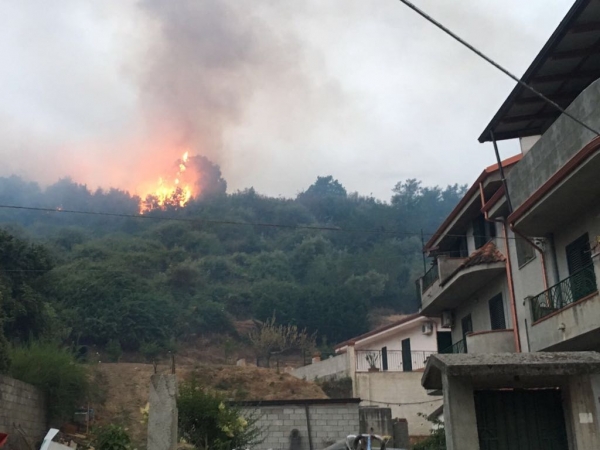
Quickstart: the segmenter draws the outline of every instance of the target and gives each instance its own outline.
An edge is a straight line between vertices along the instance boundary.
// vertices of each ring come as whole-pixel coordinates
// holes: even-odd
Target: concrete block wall
[[[350,401],[341,403],[337,400],[319,400],[312,403],[305,401],[297,403],[282,404],[281,402],[262,402],[262,404],[243,406],[249,414],[260,414],[258,426],[264,429],[264,441],[256,450],[290,450],[290,435],[294,429],[298,430],[301,440],[300,450],[310,450],[310,442],[308,434],[309,424],[310,426],[313,450],[320,450],[341,439],[345,439],[347,435],[357,433],[359,429],[359,405],[358,400],[351,399]],[[308,409],[308,422],[307,419],[307,407]]]
[[[0,432],[9,434],[8,448],[19,448],[23,447],[18,429],[22,430],[32,448],[37,448],[36,444],[42,440],[47,431],[47,422],[44,396],[39,390],[28,384],[0,374]]]

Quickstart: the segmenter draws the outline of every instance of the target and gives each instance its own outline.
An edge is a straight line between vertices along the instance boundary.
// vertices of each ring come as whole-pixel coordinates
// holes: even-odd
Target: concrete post
[[[479,450],[479,444],[475,406],[473,387],[468,379],[449,377],[443,373],[444,415],[446,442],[447,450]]]
[[[175,374],[155,374],[151,376],[149,399],[148,434],[147,450],[173,450],[177,449],[178,414],[176,402],[177,398],[177,379]]]
[[[566,408],[566,413],[571,418],[565,417],[571,423],[572,437],[575,442],[575,448],[580,449],[600,449],[600,437],[597,422],[597,416],[596,399],[593,388],[592,381],[590,376],[577,376],[569,379],[568,390],[569,408]],[[597,375],[593,381],[597,383]]]
[[[347,362],[348,366],[347,368],[348,374],[352,380],[352,394],[355,399],[358,395],[358,390],[356,382],[356,356],[354,343],[349,343],[347,347]]]

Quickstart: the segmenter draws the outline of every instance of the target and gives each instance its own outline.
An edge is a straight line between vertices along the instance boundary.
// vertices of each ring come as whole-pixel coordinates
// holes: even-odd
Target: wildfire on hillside
[[[176,174],[169,178],[159,177],[157,185],[142,195],[141,213],[147,212],[153,210],[160,209],[164,210],[172,208],[181,208],[185,206],[194,195],[196,195],[197,181],[199,175],[193,166],[189,164],[189,152],[186,151],[178,161],[176,165],[177,169]]]

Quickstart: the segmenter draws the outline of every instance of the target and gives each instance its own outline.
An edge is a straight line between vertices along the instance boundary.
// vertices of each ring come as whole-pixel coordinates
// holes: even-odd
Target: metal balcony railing
[[[576,272],[567,278],[561,281],[547,290],[531,298],[531,305],[533,321],[537,321],[597,291],[597,286],[593,263]]]
[[[467,353],[466,343],[465,339],[461,339],[463,340],[458,341],[452,345],[440,351],[440,353],[445,354],[452,354]]]
[[[431,355],[437,353],[432,351],[410,351],[410,358],[403,358],[403,350],[389,350],[385,351],[377,350],[356,350],[356,372],[382,371],[397,372],[406,372],[424,369],[428,359]]]
[[[432,286],[439,278],[439,272],[437,262],[423,275],[422,280],[422,292],[424,292]]]

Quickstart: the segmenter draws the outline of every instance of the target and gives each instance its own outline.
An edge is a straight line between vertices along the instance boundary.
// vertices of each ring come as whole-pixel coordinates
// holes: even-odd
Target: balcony
[[[440,353],[445,354],[456,354],[467,353],[467,348],[465,340],[463,340],[465,339],[458,341],[452,345],[440,351]]]
[[[490,241],[482,247],[474,252],[467,258],[455,257],[444,255],[438,255],[435,263],[419,281],[421,297],[421,314],[433,316],[441,314],[443,310],[456,308],[459,304],[466,300],[475,292],[487,284],[500,274],[505,273],[505,258],[497,249],[494,243]]]
[[[377,350],[356,350],[356,372],[407,372],[423,370],[426,366],[427,360],[430,356],[437,352],[429,351],[410,351],[410,358],[404,358],[402,350],[389,350],[385,351]]]
[[[542,147],[531,150],[508,177],[509,192],[516,194],[512,199],[516,208],[509,219],[521,233],[530,236],[544,236],[562,229],[570,224],[575,217],[580,217],[596,205],[600,190],[600,150],[600,140],[596,138],[582,148],[572,142],[573,135],[566,135],[571,142],[560,146],[553,140],[546,141]],[[535,159],[533,153],[538,150],[543,150]],[[535,161],[535,172],[529,173],[533,170],[531,161]]]
[[[513,329],[499,329],[497,330],[491,330],[469,333],[466,338],[467,347],[470,354],[481,353],[512,353],[516,352],[515,337]]]
[[[598,294],[596,271],[593,264],[583,268],[540,294],[530,298],[531,313],[533,322],[529,334],[531,351],[540,351],[544,350],[561,351],[597,350],[600,343],[600,323],[598,319],[600,312],[600,298]]]
[[[592,294],[597,292],[596,278],[593,264],[592,264],[576,272],[569,277],[561,281],[547,290],[531,298],[532,316],[534,323],[541,319],[554,313]]]

